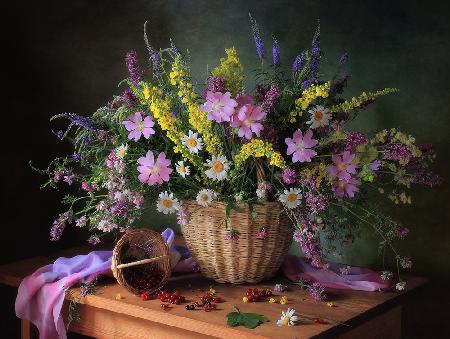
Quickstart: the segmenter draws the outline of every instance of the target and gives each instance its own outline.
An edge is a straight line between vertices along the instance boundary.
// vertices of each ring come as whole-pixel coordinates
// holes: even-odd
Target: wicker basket
[[[114,276],[120,284],[136,295],[146,291],[152,292],[162,287],[168,280],[171,272],[169,250],[168,246],[166,242],[159,233],[148,229],[137,229],[128,231],[121,237],[114,248],[111,268]]]
[[[232,210],[230,216],[228,230],[231,228],[240,232],[239,239],[235,240],[226,240],[227,228],[225,224],[226,204],[217,202],[207,207],[200,206],[194,201],[188,201],[183,204],[192,215],[188,225],[181,227],[185,240],[190,252],[197,262],[202,274],[219,282],[227,282],[236,284],[247,283],[256,283],[273,276],[279,268],[291,244],[293,229],[289,220],[280,203],[276,202],[266,202],[250,205],[242,203],[239,207],[239,211]],[[268,234],[263,238],[258,238],[257,233],[264,227]]]

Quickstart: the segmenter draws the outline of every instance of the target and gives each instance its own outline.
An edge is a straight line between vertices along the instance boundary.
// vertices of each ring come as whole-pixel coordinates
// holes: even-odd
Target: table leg
[[[23,319],[21,321],[21,339],[31,339],[31,325],[30,321]]]

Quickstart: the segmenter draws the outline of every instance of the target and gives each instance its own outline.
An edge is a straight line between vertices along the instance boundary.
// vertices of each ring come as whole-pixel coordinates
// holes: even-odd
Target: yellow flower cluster
[[[273,149],[272,144],[256,138],[244,144],[241,148],[239,152],[235,157],[235,162],[237,167],[241,166],[248,158],[253,157],[262,157],[264,156],[268,158],[270,165],[282,168],[286,167],[285,161],[281,154]]]
[[[166,131],[167,136],[174,144],[174,152],[181,153],[184,160],[189,161],[202,170],[204,166],[203,163],[199,157],[190,153],[188,149],[182,144],[182,138],[185,134],[177,127],[177,121],[171,114],[170,105],[170,101],[162,97],[162,90],[156,86],[150,87],[146,84],[144,84],[143,93],[144,99],[149,103],[150,109],[156,121],[163,131]]]
[[[345,112],[347,113],[357,108],[359,108],[366,103],[372,101],[381,96],[383,96],[391,93],[398,92],[398,89],[394,88],[386,88],[380,91],[372,92],[364,92],[357,97],[353,97],[353,98],[342,103],[336,105],[331,108],[331,112]]]
[[[308,108],[312,101],[318,98],[328,98],[331,84],[329,81],[321,85],[315,85],[311,86],[303,91],[301,97],[295,100],[295,104],[296,106],[295,110],[290,113],[290,122],[292,123],[296,122],[296,116],[302,116],[304,111]]]
[[[244,83],[243,67],[237,55],[237,50],[233,47],[231,48],[225,49],[227,56],[226,58],[220,58],[220,65],[215,68],[212,72],[212,75],[216,77],[222,77],[225,81],[225,89],[230,92],[233,96],[243,91],[243,81]]]
[[[324,163],[317,163],[312,166],[312,167],[304,169],[302,172],[307,178],[310,178],[314,176],[316,180],[316,188],[320,188],[321,184],[325,181],[326,184],[329,184],[330,182],[329,176],[326,170],[326,167]]]
[[[172,69],[169,75],[171,84],[178,87],[178,95],[181,99],[181,102],[185,104],[187,108],[189,116],[189,122],[193,128],[201,134],[205,143],[206,149],[210,154],[216,155],[221,153],[222,145],[220,141],[214,133],[213,130],[212,122],[207,119],[207,113],[202,111],[200,105],[196,102],[197,94],[193,89],[193,85],[188,80],[188,73],[183,67],[181,58],[177,57],[172,65]]]

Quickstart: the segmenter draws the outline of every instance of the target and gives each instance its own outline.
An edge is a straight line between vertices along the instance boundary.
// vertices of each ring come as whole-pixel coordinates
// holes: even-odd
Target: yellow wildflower
[[[242,146],[239,152],[235,157],[235,162],[237,167],[241,166],[248,158],[253,157],[267,157],[269,160],[269,164],[280,168],[285,168],[286,166],[283,156],[278,152],[274,150],[271,144],[260,139],[255,138],[248,142],[243,145]]]
[[[176,118],[172,116],[170,108],[171,104],[169,100],[161,96],[162,92],[158,87],[154,86],[151,89],[146,83],[144,86],[144,97],[148,97],[146,100],[149,105],[154,118],[163,131],[165,131],[167,136],[174,144],[174,151],[177,153],[181,153],[182,157],[196,166],[203,172],[204,166],[202,160],[196,155],[190,153],[182,143],[182,138],[184,134],[178,126]]]
[[[189,115],[189,122],[193,128],[201,134],[205,143],[206,149],[208,152],[214,155],[220,154],[222,149],[222,145],[219,138],[214,134],[212,122],[207,119],[207,113],[202,111],[200,106],[196,101],[197,95],[193,89],[193,86],[186,78],[188,74],[183,69],[182,59],[178,56],[174,61],[170,75],[172,84],[178,86],[178,95],[181,99],[181,102],[186,105]]]
[[[115,295],[115,299],[117,300],[121,300],[122,298],[121,294],[120,293],[116,293]]]
[[[276,303],[276,299],[275,298],[271,298],[267,301],[272,304],[275,303]]]
[[[243,297],[242,300],[245,304],[246,303],[248,302],[248,298],[247,297]]]
[[[336,305],[332,302],[328,302],[325,304],[329,307],[336,307]]]
[[[216,290],[211,287],[209,290],[209,294],[212,295],[212,296],[216,294]]]
[[[279,303],[283,305],[287,303],[288,302],[288,298],[286,296],[282,296],[279,301]]]
[[[318,98],[328,98],[329,94],[331,82],[327,82],[321,85],[313,85],[303,91],[301,97],[295,100],[296,109],[290,113],[290,122],[296,122],[296,116],[302,116],[304,111],[308,108],[313,101]]]
[[[398,89],[392,88],[386,88],[380,91],[372,92],[364,92],[360,95],[344,102],[339,104],[335,105],[331,108],[331,112],[345,112],[347,113],[351,111],[364,105],[365,103],[370,102],[381,96],[383,96],[391,93],[398,92]]]
[[[243,83],[244,79],[243,72],[243,67],[237,55],[237,50],[233,47],[231,48],[225,49],[227,56],[226,58],[220,58],[220,65],[215,68],[212,72],[212,75],[216,77],[222,77],[225,81],[225,89],[230,92],[233,96],[243,91]]]

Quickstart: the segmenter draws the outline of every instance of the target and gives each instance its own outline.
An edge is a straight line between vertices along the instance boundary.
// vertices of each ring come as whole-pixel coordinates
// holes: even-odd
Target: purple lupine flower
[[[258,25],[257,24],[256,19],[255,21],[249,12],[250,23],[251,21],[252,32],[258,57],[261,59],[263,59],[265,55],[265,50],[264,43],[261,37]]]
[[[181,55],[181,52],[180,51],[173,41],[171,37],[170,40],[170,52],[174,58],[177,56]]]
[[[177,212],[177,222],[180,226],[184,226],[188,225],[191,219],[191,213],[185,208],[180,208]]]
[[[78,153],[74,153],[71,155],[71,159],[75,162],[80,162],[81,160],[81,155]]]
[[[55,132],[53,130],[52,132],[55,136],[58,139],[62,139],[64,134],[65,133],[61,130],[59,130]]]
[[[324,286],[317,282],[313,282],[308,288],[310,295],[315,301],[321,301],[325,299],[326,297],[324,293],[325,293],[325,289]]]
[[[297,181],[297,174],[294,169],[288,168],[282,171],[282,180],[284,184],[290,185],[295,184]]]
[[[205,96],[208,91],[213,92],[219,92],[224,93],[225,91],[225,80],[221,77],[211,77],[208,79],[207,88],[205,92]]]
[[[347,85],[348,81],[350,78],[350,76],[349,75],[345,75],[331,85],[330,92],[333,95],[340,94],[344,91],[343,90]]]
[[[314,83],[315,85],[315,80],[313,79],[309,79],[304,81],[303,81],[301,85],[301,89],[303,90],[307,89],[313,85]]]
[[[299,72],[303,68],[305,59],[305,54],[306,53],[302,52],[300,54],[295,57],[292,67],[293,74]]]
[[[367,142],[367,138],[364,134],[357,131],[351,131],[347,133],[347,137],[345,141],[344,148],[345,151],[355,151],[358,146]]]
[[[272,111],[277,99],[280,97],[280,91],[277,85],[273,84],[272,84],[267,92],[264,97],[264,99],[261,106],[265,112],[269,113]]]
[[[154,75],[159,75],[162,66],[161,65],[161,59],[159,53],[156,51],[152,51],[152,53],[150,53],[150,59],[152,67],[152,71]]]
[[[319,45],[320,41],[319,42],[320,34],[320,21],[316,30],[313,36],[311,46],[311,51],[310,68],[311,78],[316,80],[317,76],[321,54],[321,50]]]
[[[346,64],[348,61],[349,56],[347,55],[349,54],[345,53],[341,56],[339,63],[340,62],[341,65]]]
[[[126,54],[125,59],[125,64],[128,71],[129,77],[132,82],[134,85],[138,85],[142,78],[142,75],[140,70],[139,67],[138,57],[136,52],[135,51],[131,51]]]
[[[272,53],[273,65],[278,66],[280,63],[280,47],[278,41],[274,35],[271,37],[273,38]]]
[[[64,116],[70,120],[71,124],[71,125],[75,125],[86,129],[91,131],[95,131],[97,128],[95,127],[93,122],[89,118],[75,114],[76,113],[64,113],[63,116]]]
[[[420,169],[415,173],[413,182],[416,184],[419,184],[431,187],[433,187],[441,185],[443,181],[442,177],[424,168]]]
[[[384,158],[386,159],[400,162],[401,161],[408,161],[413,157],[411,149],[411,146],[406,145],[402,144],[388,144],[384,146]]]
[[[56,241],[60,239],[63,232],[67,225],[67,223],[71,223],[72,217],[70,211],[63,212],[65,213],[60,214],[58,218],[54,220],[50,232],[50,240],[52,241]]]
[[[136,105],[137,99],[131,89],[126,89],[122,94],[122,101],[130,108],[134,107]]]

